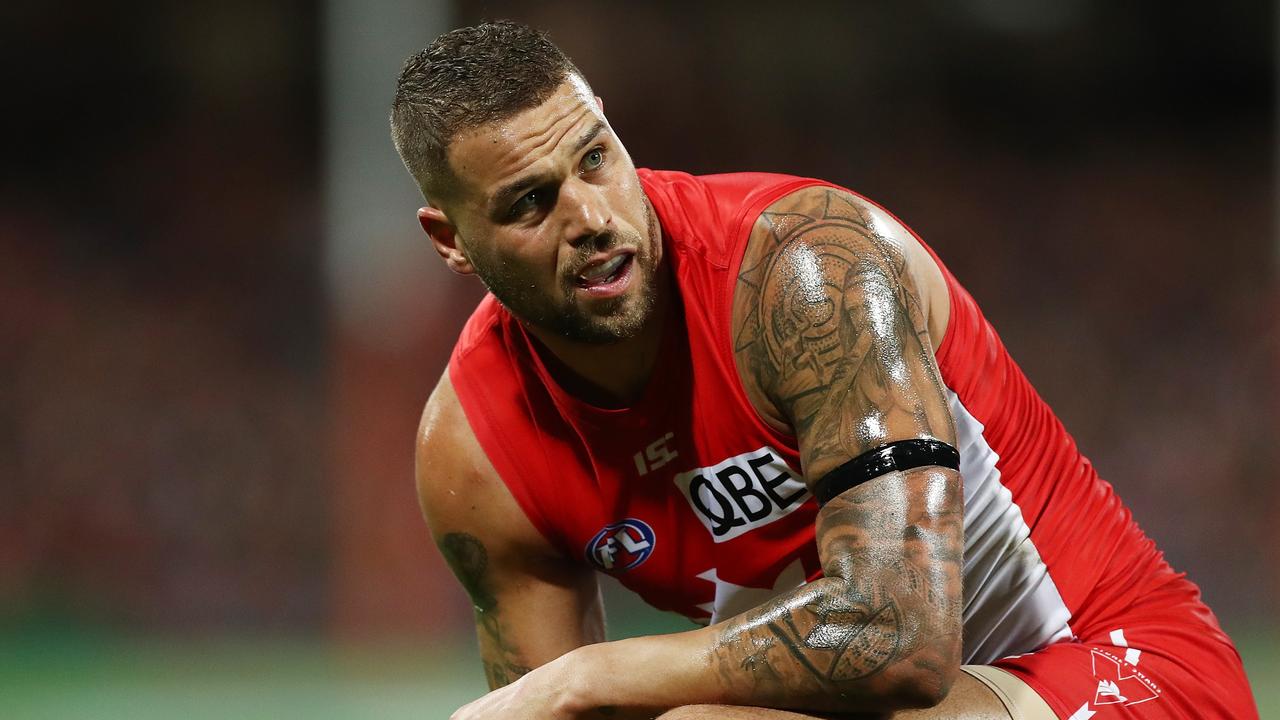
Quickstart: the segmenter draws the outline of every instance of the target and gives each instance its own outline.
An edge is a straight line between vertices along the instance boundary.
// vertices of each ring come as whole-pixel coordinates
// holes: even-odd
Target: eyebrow
[[[500,213],[513,198],[542,183],[547,179],[545,175],[535,174],[512,181],[502,186],[494,195],[491,204],[492,213]],[[574,156],[597,138],[607,127],[603,120],[597,119],[594,123],[576,139],[569,154]]]

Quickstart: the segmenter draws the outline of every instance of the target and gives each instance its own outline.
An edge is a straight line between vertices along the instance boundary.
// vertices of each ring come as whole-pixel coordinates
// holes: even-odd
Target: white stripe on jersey
[[[963,576],[963,663],[985,665],[1007,656],[1031,652],[1054,642],[1071,638],[1070,613],[1030,537],[1030,530],[1010,492],[1001,482],[997,456],[982,434],[984,427],[963,405],[958,396],[948,388],[949,403],[955,421],[965,504],[965,542]]]

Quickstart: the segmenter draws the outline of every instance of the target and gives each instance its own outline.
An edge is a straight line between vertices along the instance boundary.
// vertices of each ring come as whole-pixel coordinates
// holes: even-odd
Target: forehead
[[[604,118],[588,85],[579,77],[571,74],[545,102],[509,118],[460,132],[449,145],[447,156],[450,167],[464,192],[484,194],[503,182],[532,170],[541,161],[545,161],[554,155],[557,148],[573,140],[582,129]]]

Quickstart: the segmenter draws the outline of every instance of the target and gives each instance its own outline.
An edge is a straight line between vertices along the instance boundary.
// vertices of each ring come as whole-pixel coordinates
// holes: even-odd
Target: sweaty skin
[[[961,496],[958,473],[935,466],[881,476],[832,500],[817,517],[816,538],[826,577],[725,622],[690,632],[593,644],[603,633],[594,579],[571,560],[559,559],[522,516],[471,435],[446,376],[428,404],[419,441],[419,491],[432,532],[473,600],[492,693],[454,713],[456,719],[517,718],[652,717],[668,709],[703,703],[845,712],[936,705],[959,675]],[[892,218],[849,194],[819,186],[794,192],[767,209],[752,231],[735,294],[733,329],[739,376],[763,420],[798,438],[804,475],[810,481],[869,449],[894,440],[925,437],[955,444],[954,430],[932,353],[947,324],[946,292],[939,272],[922,247]],[[660,230],[624,150],[579,82],[568,82],[542,106],[460,137],[449,152],[461,189],[453,203],[419,212],[445,262],[458,272],[479,272],[490,287],[510,282],[509,309],[524,321],[574,391],[622,404],[633,398],[650,374],[669,288],[661,258]],[[573,285],[584,266],[618,248],[635,254],[634,275],[621,291],[601,301]],[[545,317],[560,311],[579,312],[579,327],[600,335],[574,337]],[[586,157],[599,145],[609,166]]]
[[[643,386],[656,357],[666,294],[667,274],[658,272],[662,258],[661,230],[627,152],[608,125],[599,102],[580,78],[571,77],[546,102],[513,118],[460,133],[450,145],[448,156],[458,183],[448,197],[419,211],[419,218],[448,266],[458,273],[476,274],[548,351],[543,357],[560,366],[567,386],[599,404],[623,404]],[[617,290],[603,293],[582,286],[582,275],[620,255],[625,260]]]
[[[771,207],[758,222],[742,264],[735,296],[735,353],[745,388],[765,419],[797,434],[805,478],[810,484],[844,462],[880,445],[900,439],[927,437],[954,444],[954,429],[933,357],[929,321],[904,249],[877,231],[888,220],[861,201],[833,188],[812,188],[794,193]],[[818,514],[816,538],[826,577],[723,625],[714,652],[723,683],[763,705],[841,710],[932,705],[946,694],[959,665],[962,532],[960,484],[956,471],[929,467],[878,477],[833,499]],[[802,706],[795,701],[804,687],[814,699]]]

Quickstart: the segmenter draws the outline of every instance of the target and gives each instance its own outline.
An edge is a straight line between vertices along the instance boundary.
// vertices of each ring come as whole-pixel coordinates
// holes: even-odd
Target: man
[[[425,517],[441,550],[472,599],[490,694],[456,712],[454,718],[812,718],[867,713],[905,718],[1256,717],[1238,655],[1191,584],[1172,571],[1017,369],[970,297],[922,242],[888,212],[850,192],[816,180],[757,174],[704,177],[635,169],[580,71],[540,33],[510,22],[448,32],[404,65],[391,115],[395,146],[428,200],[419,221],[451,270],[479,276],[491,292],[470,319],[425,410],[418,442],[418,486]],[[605,643],[595,571],[609,572],[652,604],[707,624],[690,632]]]

